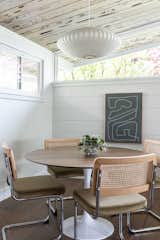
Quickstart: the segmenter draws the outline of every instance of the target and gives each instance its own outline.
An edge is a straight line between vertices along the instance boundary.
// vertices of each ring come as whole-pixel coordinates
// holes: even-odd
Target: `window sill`
[[[60,81],[56,81],[53,83],[53,87],[57,87],[74,86],[82,86],[99,85],[104,85],[125,84],[131,84],[136,83],[140,84],[145,83],[145,84],[147,83],[149,84],[154,82],[156,83],[160,83],[160,77],[138,77],[140,78],[136,77],[138,78],[119,78],[107,79],[83,80],[72,80]]]
[[[0,89],[0,99],[13,100],[24,101],[39,102],[43,102],[44,100],[45,99],[41,96],[39,96],[29,95],[23,92],[19,92],[15,90],[10,90],[10,89],[8,90],[4,89]]]

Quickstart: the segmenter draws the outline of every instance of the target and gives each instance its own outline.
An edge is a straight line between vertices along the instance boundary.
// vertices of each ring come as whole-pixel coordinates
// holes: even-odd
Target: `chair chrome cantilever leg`
[[[119,214],[119,236],[120,240],[124,240],[125,239],[123,233],[123,214],[121,214],[123,213]]]
[[[159,221],[160,221],[160,216],[153,211],[152,210],[154,199],[154,183],[151,188],[150,200],[150,204],[149,208],[145,208],[134,212],[133,214],[140,213],[145,213],[149,214],[153,217]],[[151,231],[155,231],[160,230],[160,225],[153,227],[149,227],[138,229],[134,229],[131,225],[131,214],[129,213],[127,213],[127,224],[128,228],[131,233],[142,233]]]
[[[142,233],[151,231],[155,231],[160,230],[160,225],[158,226],[153,227],[149,227],[138,229],[134,229],[131,225],[131,214],[129,213],[127,213],[127,224],[128,228],[131,233]],[[143,210],[135,212],[136,213],[145,213],[145,212],[156,218],[156,219],[160,221],[160,216],[155,213],[151,210],[147,209],[143,209]]]
[[[3,227],[2,228],[2,238],[3,240],[7,240],[6,233],[7,230],[17,227],[22,227],[36,224],[45,223],[49,223],[49,219],[51,210],[50,206],[51,207],[50,199],[48,199],[48,214],[46,218],[45,216],[45,218],[32,221],[30,221],[19,223],[12,224],[6,225]],[[54,238],[54,239],[59,240],[57,239],[61,239],[62,233],[59,234],[59,235]],[[63,220],[61,217],[61,224],[63,224]],[[61,199],[62,203],[62,205],[63,207],[63,200],[61,197],[62,201]],[[62,206],[61,209],[63,212],[63,208]]]
[[[61,205],[61,222],[60,227],[61,239],[63,236],[63,228],[64,214],[64,210],[63,197],[60,197]]]
[[[50,205],[50,208],[54,216],[57,216],[58,212],[57,214],[57,202],[61,200],[58,198],[54,199],[50,199],[50,203],[56,202],[55,203],[55,207],[52,206],[54,205]],[[65,196],[67,197],[63,197],[63,200],[73,200],[73,196]],[[48,205],[48,201],[46,201],[47,206]]]
[[[77,240],[77,212],[78,204],[75,200],[74,202],[74,240]]]
[[[52,204],[50,204],[50,208],[53,214],[53,215],[57,217],[57,199],[50,199],[50,203],[55,202],[55,206],[54,208]],[[48,199],[46,202],[47,206],[49,205]]]
[[[41,223],[45,223],[48,222],[49,218],[49,216],[46,217],[46,218],[33,221],[31,221],[20,223],[7,225],[2,228],[2,239],[4,240],[8,239],[6,237],[6,230],[17,227],[20,227],[30,225]]]

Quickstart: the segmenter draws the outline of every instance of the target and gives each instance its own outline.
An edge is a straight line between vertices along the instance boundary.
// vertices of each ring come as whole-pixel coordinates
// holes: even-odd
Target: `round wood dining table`
[[[98,152],[97,156],[91,156],[89,157],[84,155],[83,151],[80,151],[78,147],[72,147],[66,146],[68,147],[55,147],[54,150],[46,150],[42,149],[33,151],[27,154],[26,154],[25,158],[36,163],[50,166],[69,167],[75,167],[82,168],[84,173],[84,188],[90,188],[91,176],[95,157],[109,157],[107,158],[134,156],[144,155],[145,153],[141,151],[131,149],[110,147],[107,148],[106,152]],[[100,217],[96,219],[92,218],[88,213],[84,211],[83,215],[78,217],[77,226],[77,236],[79,240],[98,240],[106,238],[112,235],[114,231],[114,225],[106,219]],[[74,240],[74,219],[75,218],[71,217],[64,220],[63,233]]]

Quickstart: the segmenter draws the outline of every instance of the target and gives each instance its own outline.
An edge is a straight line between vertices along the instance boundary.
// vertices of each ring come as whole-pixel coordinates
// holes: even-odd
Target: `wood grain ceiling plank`
[[[31,26],[30,25],[28,27],[24,28],[23,23],[21,27],[22,29],[23,30],[19,32],[22,34],[25,32],[23,31],[30,31],[37,28],[40,29],[38,28],[42,29],[41,28],[44,24],[49,24],[50,20],[52,24],[52,22],[59,21],[60,18],[65,20],[66,16],[69,17],[83,13],[83,10],[84,9],[87,15],[88,15],[88,9],[86,8],[86,4],[84,4],[84,5],[83,9],[82,8],[81,10],[82,4],[83,3],[87,3],[86,2],[86,0],[80,0],[82,1],[77,0],[75,5],[69,5],[65,6],[65,10],[62,9],[58,7],[56,10],[55,8],[53,12],[51,9],[50,15],[48,12],[45,16],[41,16],[42,20],[38,22],[38,23]],[[10,25],[11,27],[14,26],[15,23],[16,25],[17,19],[12,17],[12,20]],[[0,21],[5,21],[4,16],[1,15],[0,17]],[[103,2],[104,4],[104,0],[102,0]],[[20,19],[23,20],[23,19],[24,18]],[[45,19],[45,23],[44,22]],[[47,21],[48,19],[48,23]],[[29,22],[27,23],[29,24]],[[29,17],[30,19],[30,16]],[[8,20],[8,17],[7,18]]]
[[[4,13],[6,11],[11,11],[17,7],[19,7],[23,5],[24,4],[29,3],[34,1],[32,0],[1,0],[0,3],[0,13]]]
[[[151,46],[149,47],[153,47],[160,46],[159,41],[160,43],[160,37],[158,36],[155,37],[151,39],[146,39],[145,37],[145,41],[142,37],[142,39],[139,39],[133,42],[127,42],[125,46],[118,51],[116,52],[122,53],[122,52],[130,50],[130,51],[134,49],[135,50],[142,48],[145,49],[145,45],[147,47]]]
[[[87,0],[27,0],[0,0],[0,23],[10,29],[18,33],[23,35],[32,40],[51,50],[57,51],[56,42],[60,35],[62,35],[69,31],[78,27],[87,26],[88,14]],[[91,10],[92,24],[95,26],[100,26],[108,28],[115,33],[120,32],[121,36],[124,41],[119,51],[125,51],[126,49],[138,47],[140,45],[160,42],[160,28],[154,25],[148,32],[148,28],[139,33],[139,28],[144,25],[155,23],[160,21],[160,0],[91,0],[92,5]],[[130,34],[128,33],[135,29],[135,33]]]
[[[83,9],[80,8],[80,5],[74,7],[77,7],[77,12],[72,6],[72,12],[69,5],[69,8],[66,7],[65,11],[59,9],[57,13],[57,16],[53,16],[56,14],[56,11],[54,11],[54,14],[48,15],[47,19],[46,19],[42,16],[41,15],[42,21],[41,23],[40,20],[37,24],[35,23],[34,25],[26,27],[22,24],[21,28],[23,29],[18,31],[20,34],[24,34],[28,32],[29,31],[41,31],[42,29],[41,30],[42,26],[44,31],[48,31],[49,30],[47,27],[49,24],[49,29],[51,24],[54,25],[55,21],[57,23],[62,21],[67,15],[67,18],[71,20],[71,18],[82,14],[82,18],[83,16]],[[98,1],[99,3],[95,5],[97,7],[91,11],[94,13],[94,11],[98,12],[102,13],[104,11],[104,7],[106,7],[106,5],[105,1],[101,2]],[[14,23],[15,25],[17,21],[17,19],[15,19],[15,23],[14,20],[12,21],[10,27],[14,27]],[[125,1],[125,8],[127,8],[127,4],[132,4],[131,3],[131,1],[127,1],[129,0]],[[88,18],[88,11],[86,7],[84,8],[85,14]],[[124,10],[124,6],[123,3],[121,7],[121,5],[118,5],[117,8],[122,8],[122,10]],[[151,0],[142,0],[145,2],[151,2]],[[136,4],[140,1],[137,0],[133,2]],[[97,10],[98,6],[100,10],[98,11]],[[81,2],[78,4],[82,3],[82,0],[78,2]],[[67,8],[70,12],[67,12]],[[0,20],[1,20],[3,21],[4,20],[0,18]],[[28,21],[28,25],[30,22],[31,21]],[[112,7],[116,7],[117,6],[112,6]],[[28,17],[29,17],[30,20],[30,14]],[[86,1],[87,0],[83,1],[86,2]],[[82,21],[84,20],[83,18]],[[130,9],[130,5],[129,6]],[[63,16],[62,14],[63,12]],[[45,27],[46,25],[46,29]],[[81,22],[81,19],[80,20]]]
[[[77,0],[66,1],[64,5],[64,1],[55,0],[57,1],[49,0],[44,0],[39,2],[39,0],[32,0],[32,2],[27,3],[29,4],[24,4],[24,5],[20,12],[17,12],[18,9],[19,11],[19,6],[16,7],[16,8],[3,12],[4,15],[12,16],[17,17],[22,16],[28,12],[32,11],[33,13],[38,14],[44,14],[49,11],[59,9],[57,8],[61,8],[63,12],[64,9],[65,11],[66,6],[72,6],[77,2],[79,2],[81,6],[81,1]],[[54,11],[51,13],[54,14]],[[87,6],[86,4],[85,6]]]
[[[155,43],[156,42],[157,44],[160,43],[160,28],[157,27],[154,32],[153,28],[152,31],[148,32],[144,32],[144,31],[138,33],[137,35],[135,31],[135,36],[132,34],[130,38],[128,34],[127,37],[128,35],[127,40],[125,36],[125,35],[121,37],[122,39],[122,45],[119,51],[122,51],[125,47],[125,49],[129,49],[127,47],[128,44],[129,46],[131,45],[130,42],[133,42],[132,46],[133,45],[137,46],[143,40],[144,45],[147,44]],[[49,43],[43,43],[41,44],[46,45],[52,50],[56,50],[57,48],[56,44],[51,42]]]
[[[143,48],[150,46],[160,46],[160,36],[158,36],[160,35],[156,36],[152,39],[148,38],[135,40],[132,44],[130,42],[126,42],[126,44],[118,50],[115,52],[120,53],[121,53],[125,52],[129,50],[134,50],[136,51],[138,49],[143,47]],[[54,44],[49,44],[48,47],[48,49],[54,52],[56,51],[55,46]],[[69,58],[72,63],[71,59],[73,58]],[[77,60],[74,61],[77,62]]]
[[[62,29],[57,28],[57,31],[55,27],[54,30],[54,31],[50,33],[45,32],[47,37],[51,36],[51,38],[55,38],[56,40],[56,36],[58,33],[63,34],[67,31],[71,30],[72,28],[72,24],[70,27],[69,23],[65,28],[61,30]],[[123,22],[118,19],[117,23],[115,21],[114,23],[113,20],[111,26],[114,26],[115,26],[115,29],[115,30],[118,29],[122,31],[124,30],[125,32],[125,26],[121,26],[124,25],[121,23]],[[41,39],[41,35],[40,37],[37,33],[31,33],[31,37],[29,32],[26,36],[34,40],[37,36],[38,39]],[[108,18],[107,20],[103,19],[102,20],[101,22],[96,20],[94,24],[98,23],[97,22],[101,24],[102,22],[104,27],[105,26],[104,22],[109,22]],[[126,23],[126,21],[123,17],[123,16],[122,14],[122,19],[124,19],[124,24],[127,24],[127,30],[129,30],[129,23],[128,25],[129,20],[128,19]],[[133,18],[131,22],[131,24],[132,22],[134,27],[135,23],[134,19]],[[144,18],[144,16],[139,14],[139,16],[141,16],[143,20],[143,21],[147,18]],[[152,14],[154,17],[158,17],[154,14],[157,14],[152,12]],[[81,24],[81,26],[85,26],[86,23],[85,22]],[[42,34],[42,38],[46,39],[45,38],[45,34]],[[141,19],[137,19],[136,17],[136,19],[138,22],[142,20]],[[111,28],[112,31],[114,28],[112,27]],[[118,27],[117,25],[115,24],[118,24]],[[131,15],[130,13],[129,16]],[[157,9],[156,10],[157,12]],[[50,39],[49,40],[50,42]]]
[[[150,15],[149,13],[151,13],[154,19],[153,10],[159,13],[159,10],[156,4],[154,8],[149,5],[148,4],[145,11],[143,11],[143,7],[139,8],[140,9],[135,9],[135,13],[133,14],[131,10],[122,8],[121,10],[119,7],[119,11],[118,13],[114,13],[113,12],[114,16],[109,14],[103,15],[99,15],[102,13],[99,11],[98,10],[95,16],[94,14],[94,18],[92,21],[94,25],[98,26],[98,25],[106,23],[106,25],[110,25],[111,26],[115,24],[115,22],[119,22],[121,23],[122,21],[128,23],[128,19],[132,18],[132,21],[137,21],[138,23],[139,19],[143,19],[144,16],[148,17],[147,15],[151,16]],[[69,15],[66,20],[60,24],[56,24],[53,22],[48,22],[48,21],[44,24],[48,27],[44,27],[43,25],[43,29],[39,29],[38,31],[34,29],[35,30],[30,29],[30,33],[33,34],[31,33],[39,34],[39,35],[43,32],[47,32],[53,30],[55,34],[57,31],[61,33],[61,30],[63,33],[64,29],[63,31],[64,28],[67,32],[69,29],[73,29],[77,28],[77,24],[80,27],[86,25],[87,25],[88,16],[86,15],[78,17],[76,15],[73,17],[71,19]],[[27,31],[27,35],[29,36],[30,35]],[[69,20],[72,20],[72,22],[69,22]],[[160,4],[159,2],[159,6],[160,8]],[[25,31],[23,34],[25,35]]]
[[[156,7],[154,10],[152,8],[152,12],[151,12],[154,18],[153,19],[149,18],[148,20],[148,14],[146,11],[142,14],[140,15],[139,13],[139,17],[133,16],[129,13],[128,14],[127,22],[125,18],[123,18],[123,12],[121,16],[113,22],[112,18],[110,23],[107,17],[104,17],[99,20],[98,21],[96,17],[93,21],[93,25],[102,26],[100,27],[105,27],[107,21],[107,25],[111,24],[110,25],[110,30],[116,32],[122,32],[127,30],[128,31],[134,27],[135,29],[137,25],[138,27],[139,22],[141,22],[141,25],[146,24],[153,23],[151,22],[160,20],[159,18],[158,20],[159,14],[159,10],[158,12]],[[32,38],[33,39],[38,37],[40,39],[38,40],[46,41],[47,37],[50,42],[50,38],[54,38],[56,41],[56,36],[62,34],[62,35],[69,31],[73,29],[72,25],[68,24],[67,24],[65,28],[63,29],[62,30],[57,27],[53,28],[55,30],[47,32],[41,35],[42,34],[38,32],[28,33],[27,36]],[[80,25],[82,26],[86,26],[86,23],[84,22]]]

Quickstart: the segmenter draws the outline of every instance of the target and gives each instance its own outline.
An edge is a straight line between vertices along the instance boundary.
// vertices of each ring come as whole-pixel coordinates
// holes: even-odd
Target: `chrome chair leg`
[[[61,210],[60,220],[57,219],[59,218],[55,218],[57,225],[60,226],[59,229],[60,234],[59,235],[57,239],[63,239],[63,229],[64,215],[64,210],[63,197],[57,197],[57,201],[60,201],[60,212]]]
[[[63,198],[59,199],[61,200],[61,225],[60,223],[61,229],[61,237],[63,237],[63,229],[64,215],[64,209]]]
[[[44,224],[48,224],[49,222],[50,217],[51,213],[51,206],[50,199],[48,199],[47,202],[48,202],[47,207],[48,205],[48,219],[46,219],[46,222],[45,220]]]
[[[64,195],[63,200],[73,200],[73,196],[67,196],[65,197]],[[49,200],[52,202],[56,201],[55,200],[55,198]],[[56,200],[59,201],[59,199]]]
[[[133,228],[131,225],[131,214],[129,213],[127,213],[127,224],[128,228],[131,233],[142,233],[147,232],[160,230],[160,225],[158,226],[153,227],[149,227],[138,229]],[[160,221],[160,216],[153,212],[152,210],[148,209],[142,209],[142,210],[134,212],[135,214],[138,213],[147,213],[151,215],[153,217]]]
[[[56,203],[55,206],[56,204],[55,209],[51,203],[50,205],[50,209],[55,217],[56,215],[57,217],[57,199],[50,199],[50,203],[55,202]],[[49,203],[47,199],[46,203],[48,207],[49,205]]]
[[[48,198],[48,214],[46,218],[45,216],[45,218],[32,221],[30,221],[19,223],[12,224],[6,225],[4,227],[3,226],[1,231],[2,233],[2,238],[3,240],[7,240],[6,233],[7,230],[18,227],[22,227],[36,224],[45,223],[49,223],[50,211],[51,211],[50,207],[51,203],[50,205],[50,201]],[[57,234],[59,235],[54,238],[55,239],[57,240],[61,238],[61,234]]]
[[[13,224],[7,225],[2,228],[2,239],[5,240],[6,240],[6,230],[17,227],[21,227],[24,226],[37,224],[42,223],[46,223],[48,221],[49,217],[48,215],[46,218],[33,221],[31,221],[20,223]]]
[[[150,207],[146,208],[133,212],[133,214],[140,213],[147,213],[151,215],[153,217],[159,221],[160,221],[160,216],[153,211],[152,211],[154,200],[154,190],[155,190],[154,186],[154,182],[153,182],[150,190],[149,205],[149,206]],[[147,232],[160,230],[160,225],[158,226],[153,227],[149,227],[138,229],[134,229],[131,225],[131,214],[129,213],[127,213],[127,224],[128,228],[131,233],[142,233]],[[154,173],[155,175],[155,172]]]
[[[57,214],[57,202],[61,199],[57,198],[59,199],[55,198],[57,199],[53,198],[55,199],[50,199],[50,201],[51,203],[55,202],[55,207],[54,207],[51,205],[51,210],[54,216],[57,216],[58,212]],[[73,197],[71,196],[67,196],[62,198],[64,199],[62,200],[73,200]],[[48,206],[48,201],[46,203]]]
[[[123,214],[121,214],[123,213],[119,214],[119,236],[120,240],[124,240],[125,239],[123,233]]]
[[[74,240],[77,240],[77,212],[78,204],[75,200],[74,202]]]

